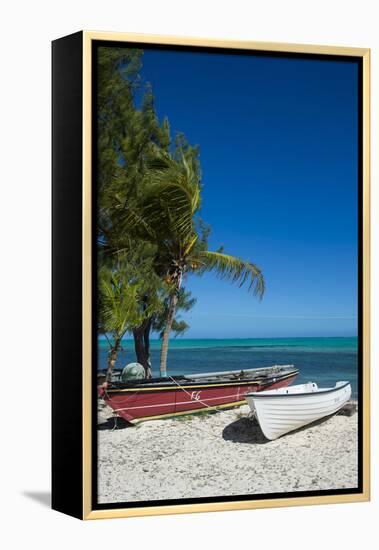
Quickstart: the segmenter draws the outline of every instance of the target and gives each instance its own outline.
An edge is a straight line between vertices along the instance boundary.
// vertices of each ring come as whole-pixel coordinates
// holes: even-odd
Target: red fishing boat
[[[217,410],[241,405],[245,403],[245,393],[254,392],[285,387],[292,383],[299,371],[291,365],[285,366],[274,366],[266,368],[235,371],[209,373],[137,380],[126,382],[113,381],[98,388],[99,395],[115,412],[119,416],[131,423],[135,424],[142,421],[194,413],[204,410]]]

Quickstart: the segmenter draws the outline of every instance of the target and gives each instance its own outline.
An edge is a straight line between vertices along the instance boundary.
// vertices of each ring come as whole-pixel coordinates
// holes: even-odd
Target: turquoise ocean
[[[240,339],[175,339],[170,341],[167,369],[168,374],[172,375],[243,369],[290,364],[299,369],[300,373],[295,383],[301,383],[311,381],[325,387],[332,386],[339,380],[348,380],[352,383],[353,397],[357,398],[358,362],[358,343],[356,337],[303,337],[301,338],[262,338]],[[132,340],[124,340],[122,350],[119,355],[116,367],[122,368],[128,363],[135,361],[134,344]],[[106,340],[98,338],[98,369],[106,369],[108,347]],[[154,376],[159,376],[159,362],[160,340],[151,340],[151,354]]]

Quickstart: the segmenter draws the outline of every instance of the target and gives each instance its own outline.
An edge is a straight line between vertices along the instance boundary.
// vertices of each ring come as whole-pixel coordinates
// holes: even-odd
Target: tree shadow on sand
[[[245,417],[237,420],[225,427],[222,433],[223,440],[240,443],[257,444],[266,444],[271,442],[264,435],[256,418],[251,418]],[[290,437],[295,434],[324,423],[335,415],[330,415],[313,422],[286,434],[280,437]]]

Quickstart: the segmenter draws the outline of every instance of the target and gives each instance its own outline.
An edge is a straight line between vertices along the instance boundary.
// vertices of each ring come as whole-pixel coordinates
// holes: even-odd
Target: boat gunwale
[[[274,377],[279,382],[288,378],[296,376],[299,374],[299,370],[294,370],[282,375],[264,378],[251,378],[247,380],[233,380],[222,382],[218,381],[213,383],[212,382],[186,381],[182,384],[172,382],[170,386],[152,386],[146,387],[141,386],[119,387],[111,387],[106,389],[107,393],[135,392],[148,391],[152,392],[159,391],[171,391],[175,390],[201,388],[218,387],[241,386],[241,385],[260,384],[272,383]]]
[[[324,389],[320,389],[317,391],[312,392],[294,393],[281,393],[269,394],[262,392],[251,392],[245,393],[246,397],[251,397],[263,399],[264,398],[292,397],[316,396],[316,395],[332,393],[339,390],[343,389],[352,383],[346,382],[345,384],[338,387]],[[271,389],[267,391],[272,391]]]

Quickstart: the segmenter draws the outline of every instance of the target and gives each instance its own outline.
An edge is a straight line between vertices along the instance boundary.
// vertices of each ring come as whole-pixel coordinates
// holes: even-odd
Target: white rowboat
[[[311,382],[278,389],[258,392],[249,392],[245,396],[250,408],[257,418],[263,433],[267,439],[272,440],[317,420],[335,413],[351,398],[351,384],[347,381],[340,381],[332,388],[318,388],[317,384]]]

